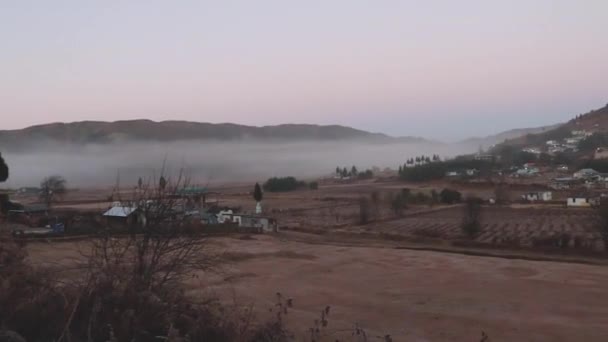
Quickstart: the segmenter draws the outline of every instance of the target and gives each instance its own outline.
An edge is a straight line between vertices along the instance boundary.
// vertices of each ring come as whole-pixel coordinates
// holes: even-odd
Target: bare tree
[[[406,197],[403,192],[400,192],[395,194],[393,193],[388,193],[386,200],[391,210],[395,215],[396,217],[400,217],[403,216],[404,210],[406,209],[407,201]]]
[[[359,200],[359,223],[361,224],[365,224],[369,223],[370,219],[370,203],[368,198],[362,196]]]
[[[608,252],[608,201],[601,201],[600,204],[596,210],[596,227],[601,236],[604,243],[604,247],[606,252]]]
[[[172,310],[172,306],[185,301],[182,290],[184,281],[193,277],[200,271],[210,271],[217,267],[220,254],[207,243],[208,235],[198,226],[189,222],[182,209],[184,201],[179,192],[190,185],[182,171],[177,178],[172,178],[163,172],[158,179],[141,180],[130,196],[126,196],[116,187],[115,198],[119,200],[126,214],[137,215],[136,223],[115,227],[107,227],[92,240],[88,249],[83,251],[87,263],[81,266],[88,272],[81,286],[81,295],[74,307],[75,319],[87,319],[92,327],[89,336],[100,336],[107,335],[107,327],[111,326],[118,341],[137,339],[138,331],[148,331],[155,323],[141,320],[131,321],[131,327],[120,323],[129,310],[134,310],[130,315],[143,315],[137,310]],[[124,311],[113,314],[107,314],[108,310],[116,310],[116,301],[123,303],[119,307]],[[70,321],[67,325],[69,331]]]
[[[45,178],[40,184],[41,191],[39,195],[41,199],[49,208],[53,202],[65,195],[67,191],[66,185],[66,181],[63,177],[56,175]]]
[[[494,193],[496,204],[502,205],[506,204],[510,202],[510,194],[508,188],[506,184],[500,184],[494,189]]]
[[[374,219],[376,220],[380,219],[380,193],[377,191],[373,191],[370,196],[370,199],[372,203],[374,214]]]
[[[482,199],[475,197],[467,197],[465,201],[462,226],[461,227],[464,234],[471,239],[475,238],[481,229],[481,222],[480,224],[482,206],[481,208]]]

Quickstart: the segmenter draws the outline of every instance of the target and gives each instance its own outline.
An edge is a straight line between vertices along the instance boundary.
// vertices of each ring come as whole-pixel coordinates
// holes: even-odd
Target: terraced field
[[[529,208],[517,209],[505,207],[483,207],[481,220],[482,226],[481,233],[476,237],[476,241],[484,243],[517,246],[556,247],[600,250],[604,248],[601,239],[593,224],[593,211],[585,209]],[[462,213],[462,206],[450,208],[396,220],[375,223],[364,226],[351,227],[349,229],[361,232],[374,232],[395,235],[420,236],[447,239],[457,239],[462,237],[461,227]]]

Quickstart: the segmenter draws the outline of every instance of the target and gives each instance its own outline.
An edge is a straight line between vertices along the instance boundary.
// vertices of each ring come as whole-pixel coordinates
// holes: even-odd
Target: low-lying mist
[[[71,146],[51,146],[47,144],[39,151],[2,153],[10,168],[10,177],[5,185],[9,187],[37,186],[44,177],[51,175],[62,175],[71,187],[106,186],[115,184],[118,176],[121,184],[135,184],[140,176],[149,177],[158,172],[165,161],[169,172],[176,174],[182,167],[195,184],[261,181],[273,176],[293,176],[301,178],[316,177],[332,173],[336,166],[356,166],[360,169],[370,168],[374,166],[395,168],[409,158],[414,156],[438,154],[444,158],[471,151],[471,147],[459,145],[424,144],[379,144],[349,141],[333,142],[204,142],[182,141],[169,143],[141,142],[101,145]]]

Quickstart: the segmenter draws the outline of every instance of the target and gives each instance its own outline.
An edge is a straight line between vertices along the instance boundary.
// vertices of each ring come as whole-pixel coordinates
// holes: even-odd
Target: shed
[[[115,206],[107,210],[102,216],[107,219],[109,223],[111,222],[121,224],[131,225],[139,223],[145,225],[146,221],[144,215],[137,215],[139,211],[137,207]]]

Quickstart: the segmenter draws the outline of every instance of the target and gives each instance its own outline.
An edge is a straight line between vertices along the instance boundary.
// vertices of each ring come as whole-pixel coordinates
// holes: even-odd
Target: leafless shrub
[[[16,242],[9,234],[1,234],[0,239],[0,327],[12,330],[11,335],[21,334],[25,339],[34,341],[44,339],[48,336],[58,336],[65,317],[63,308],[65,304],[64,296],[56,287],[56,282],[51,273],[31,267],[26,261],[27,254],[24,247]]]
[[[440,238],[443,234],[439,231],[434,229],[420,228],[416,228],[412,230],[412,235],[424,237],[433,238]]]
[[[494,191],[495,201],[496,204],[501,205],[508,204],[510,201],[510,193],[506,184],[500,184],[495,187]]]

